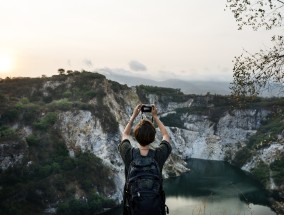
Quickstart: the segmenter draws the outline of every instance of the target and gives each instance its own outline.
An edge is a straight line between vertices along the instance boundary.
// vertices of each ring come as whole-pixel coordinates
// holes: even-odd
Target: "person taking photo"
[[[172,150],[170,143],[170,137],[165,127],[158,117],[158,111],[156,105],[147,105],[148,112],[151,112],[152,119],[156,124],[162,135],[159,146],[154,149],[150,148],[156,137],[156,129],[151,121],[147,119],[140,120],[134,128],[134,137],[138,143],[136,148],[130,141],[132,125],[134,121],[141,111],[145,110],[145,105],[139,104],[134,109],[132,115],[123,132],[121,142],[119,145],[119,151],[125,166],[125,177],[126,181],[124,189],[123,208],[123,214],[126,215],[159,215],[159,214],[163,215],[169,212],[165,202],[165,194],[163,189],[162,170],[164,165]]]

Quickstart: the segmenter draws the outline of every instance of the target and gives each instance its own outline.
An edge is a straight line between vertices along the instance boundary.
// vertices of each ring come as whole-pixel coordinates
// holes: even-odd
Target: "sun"
[[[12,60],[11,56],[7,53],[1,53],[0,51],[0,73],[5,73],[11,71],[12,67]]]

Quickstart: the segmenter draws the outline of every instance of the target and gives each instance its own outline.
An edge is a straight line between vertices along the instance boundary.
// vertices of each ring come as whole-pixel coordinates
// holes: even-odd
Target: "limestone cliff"
[[[40,80],[36,85],[30,84],[26,91],[14,92],[9,86],[10,82],[1,82],[0,87],[2,91],[2,100],[6,104],[1,110],[0,169],[4,172],[9,168],[23,165],[27,168],[45,157],[34,159],[32,155],[34,144],[45,144],[46,139],[58,138],[66,147],[70,158],[75,158],[78,151],[91,153],[101,159],[103,167],[110,170],[108,180],[114,181],[114,190],[96,188],[97,192],[101,192],[117,202],[122,201],[122,192],[124,181],[124,168],[122,160],[118,152],[117,147],[121,138],[121,133],[128,121],[134,107],[140,103],[155,103],[159,110],[160,117],[166,126],[171,138],[173,151],[165,166],[163,173],[164,177],[177,176],[188,170],[186,166],[186,159],[191,158],[201,158],[199,159],[234,161],[238,152],[247,147],[249,138],[256,134],[263,121],[269,117],[273,110],[268,107],[249,107],[241,109],[233,108],[229,97],[214,95],[199,96],[195,95],[185,95],[177,89],[159,88],[143,86],[130,88],[108,80],[98,74],[84,72],[54,77],[47,80]],[[272,142],[266,147],[255,150],[251,157],[242,164],[241,168],[247,171],[251,171],[256,168],[260,160],[268,165],[278,159],[283,159],[283,131],[277,141]],[[86,198],[86,193],[83,188],[78,185],[78,179],[74,179],[73,186],[75,190],[73,194],[77,199]],[[48,201],[50,205],[45,207],[50,208],[57,207],[59,202],[64,200],[66,194],[61,193],[57,198]],[[272,189],[281,189],[271,178],[268,188]],[[10,109],[13,108],[19,112],[15,118],[11,117]],[[153,146],[159,144],[161,137],[159,131]],[[54,170],[56,161],[49,165]],[[67,171],[71,168],[65,165],[63,169]],[[37,193],[41,193],[43,189],[37,188]],[[50,135],[44,134],[53,131]],[[51,150],[48,145],[46,150]],[[56,114],[56,120],[52,117]]]

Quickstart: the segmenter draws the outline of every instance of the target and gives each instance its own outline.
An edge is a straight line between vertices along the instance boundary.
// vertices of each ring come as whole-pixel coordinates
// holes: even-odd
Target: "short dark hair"
[[[140,145],[144,146],[148,145],[154,141],[155,139],[156,130],[152,122],[146,119],[143,119],[135,126],[134,131],[134,135],[136,139]]]

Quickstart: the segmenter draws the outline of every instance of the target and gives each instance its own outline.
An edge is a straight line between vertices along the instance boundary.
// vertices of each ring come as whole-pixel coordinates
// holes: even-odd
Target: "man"
[[[163,166],[171,152],[170,137],[165,127],[158,117],[157,113],[157,109],[155,105],[152,105],[151,114],[162,135],[162,139],[159,146],[155,150],[150,149],[150,144],[155,140],[156,130],[152,122],[146,119],[142,119],[134,128],[134,134],[135,138],[138,143],[138,148],[132,146],[129,139],[133,122],[140,112],[143,104],[138,104],[135,108],[131,117],[122,134],[122,141],[119,146],[119,151],[125,165],[125,172],[126,182],[124,197],[124,214],[145,214],[149,215],[154,214],[156,215],[161,214],[165,214],[165,198],[162,186],[162,172]],[[150,159],[152,157],[157,166],[161,180],[161,185],[158,185],[156,181],[148,178],[144,179],[142,175],[139,182],[136,181],[132,183],[129,182],[129,174],[136,174],[131,171],[135,168],[132,167],[134,160],[139,163],[151,165]],[[148,191],[144,193],[137,188],[137,195],[133,194],[135,186],[145,187]],[[151,197],[150,191],[151,191],[156,192],[156,196],[162,196],[162,200],[159,200],[158,197]],[[154,166],[149,167],[153,173],[147,175],[155,174]],[[150,206],[147,202],[147,198],[152,198]],[[159,205],[158,201],[162,201],[160,209],[158,205]],[[153,185],[152,186],[151,190],[149,191],[149,184]],[[155,191],[155,188],[159,189],[159,191]],[[147,169],[147,166],[142,168]],[[154,207],[156,208],[149,208]]]

